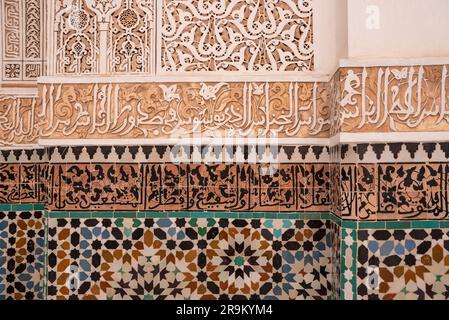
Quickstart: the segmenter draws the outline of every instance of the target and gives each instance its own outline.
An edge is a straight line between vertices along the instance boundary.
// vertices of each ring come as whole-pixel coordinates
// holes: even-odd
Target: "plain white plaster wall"
[[[422,57],[440,57],[449,56],[449,0],[348,0],[348,58],[399,58]],[[365,26],[368,15],[366,11],[369,5],[379,6],[380,29],[370,29]]]
[[[348,45],[347,40],[347,0],[313,0],[314,10],[313,16],[314,22],[315,69],[315,73],[332,75],[337,70],[339,63],[339,59],[346,57]]]

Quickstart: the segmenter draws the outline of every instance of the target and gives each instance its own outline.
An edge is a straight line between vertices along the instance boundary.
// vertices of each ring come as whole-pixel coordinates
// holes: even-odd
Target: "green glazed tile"
[[[265,214],[260,212],[256,212],[252,213],[253,218],[256,219],[263,219],[265,218]]]
[[[225,218],[234,219],[238,219],[238,213],[234,212],[216,212],[214,215],[214,217],[219,218]]]
[[[265,213],[265,218],[268,219],[276,219],[278,218],[278,214],[276,213]]]
[[[70,218],[82,219],[91,218],[92,216],[91,212],[70,212]]]
[[[114,218],[135,218],[137,217],[137,213],[135,212],[130,212],[126,211],[122,212],[121,211],[117,211],[115,212],[114,213]]]
[[[32,204],[13,204],[11,209],[14,211],[33,211],[34,209],[34,205]]]
[[[185,211],[186,212],[183,211],[179,212],[167,212],[167,217],[170,218],[190,218],[191,216],[191,212]]]
[[[412,228],[440,228],[440,222],[438,221],[412,221],[411,224],[412,224]]]
[[[301,213],[300,216],[301,219],[308,220],[319,220],[321,219],[319,214],[313,213]]]
[[[440,221],[440,228],[449,228],[449,221]]]
[[[34,210],[37,210],[42,211],[40,210],[45,210],[45,204],[39,203],[34,205]]]
[[[11,211],[11,206],[12,208],[11,204],[0,204],[0,211]]]
[[[357,229],[357,221],[343,220],[342,219],[341,225],[343,228],[356,229]],[[360,224],[359,222],[359,226],[360,228]]]
[[[146,218],[146,213],[141,211],[137,211],[136,214],[136,218],[138,219],[142,219]]]
[[[411,227],[411,222],[409,221],[387,221],[386,224],[386,229],[410,229]]]
[[[49,214],[49,218],[70,218],[70,212],[58,211],[50,211]]]
[[[330,217],[328,213],[320,213],[319,215],[322,221],[323,220],[330,220]]]
[[[92,218],[114,218],[114,212],[112,211],[95,211],[97,212],[92,212]]]
[[[364,222],[359,222],[358,227],[359,225],[359,229],[385,229],[386,227],[386,222],[384,221],[371,221],[373,222],[366,221],[362,221]]]
[[[191,215],[192,218],[213,218],[215,216],[214,212],[192,212]]]
[[[243,213],[239,213],[239,218],[242,219],[253,219],[254,217],[253,213],[245,212],[241,212]]]
[[[299,218],[299,214],[291,213],[292,214],[286,213],[280,213],[278,214],[277,215],[278,219],[297,219]]]
[[[167,213],[165,212],[155,212],[147,211],[149,212],[145,212],[145,217],[148,218],[165,218],[167,217]]]

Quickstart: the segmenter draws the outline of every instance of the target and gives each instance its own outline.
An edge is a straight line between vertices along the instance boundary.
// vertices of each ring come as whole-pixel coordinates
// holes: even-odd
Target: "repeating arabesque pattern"
[[[53,28],[55,32],[54,52],[55,74],[67,74],[141,72],[149,73],[153,70],[152,65],[153,59],[154,5],[152,0],[115,0],[107,1],[87,0],[79,1],[75,0],[69,1],[60,1],[55,1]]]
[[[156,46],[158,51],[160,72],[195,71],[304,71],[313,70],[313,62],[314,50],[313,46],[312,15],[313,8],[311,0],[291,1],[284,0],[240,1],[223,0],[215,1],[191,0],[185,1],[167,0],[160,3],[162,10],[159,14],[161,34],[160,45]],[[54,50],[55,74],[65,74],[139,72],[152,73],[156,2],[152,0],[113,0],[107,1],[87,0],[79,1],[75,0],[67,1],[57,0],[54,7],[51,27],[55,35],[53,44]],[[106,61],[104,67],[101,61]]]
[[[222,0],[214,1],[192,0],[186,1],[170,0],[157,2],[153,0],[59,0],[47,3],[43,0],[2,0],[3,62],[2,81],[24,81],[35,80],[45,74],[46,42],[50,42],[49,48],[50,74],[146,73],[153,74],[156,60],[160,71],[195,71],[199,70],[214,71],[313,71],[314,63],[312,16],[313,9],[312,0],[289,1],[285,0],[237,0]],[[156,44],[155,29],[157,18],[160,25],[160,45]],[[46,19],[50,19],[50,37],[46,35]],[[156,14],[158,4],[161,11]]]
[[[214,1],[192,0],[183,1],[175,0],[163,0],[163,10],[161,36],[161,67],[163,71],[170,72],[182,71],[186,72],[193,71],[305,71],[313,69],[312,19],[312,1],[264,0],[237,1],[227,0]]]
[[[147,218],[50,218],[45,222],[42,211],[7,211],[0,214],[0,299],[42,299],[47,288],[49,299],[326,299],[448,299],[448,252],[449,248],[447,224],[431,227],[428,222],[421,223],[422,227],[401,224],[387,229],[368,225],[361,229],[345,228],[328,219],[299,220],[285,219]],[[48,236],[48,258],[45,262],[44,241]],[[48,265],[48,278],[44,276],[44,265]],[[49,223],[47,235],[44,223]]]

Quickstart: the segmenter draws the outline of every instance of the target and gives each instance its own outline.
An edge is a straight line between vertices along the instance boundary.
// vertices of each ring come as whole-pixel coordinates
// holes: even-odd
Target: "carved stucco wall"
[[[45,17],[46,9],[44,0],[2,0],[0,3],[0,15],[2,27],[1,36],[2,41],[1,52],[2,70],[1,81],[5,83],[26,83],[32,81],[45,74],[45,59],[46,61],[45,47],[46,43],[44,38],[45,30]]]
[[[439,235],[447,234],[449,211],[449,144],[442,138],[448,129],[448,67],[446,62],[369,65],[357,64],[323,70],[325,56],[330,67],[341,48],[322,39],[345,39],[341,34],[329,32],[337,18],[329,14],[338,2],[318,0],[158,0],[62,0],[54,1],[2,0],[0,132],[0,239],[23,239],[26,230],[38,230],[32,252],[20,245],[23,241],[7,245],[18,250],[0,261],[0,298],[101,299],[194,298],[315,299],[334,298],[355,299],[407,297],[412,298],[449,297],[440,276],[448,257]],[[426,281],[411,281],[410,270],[402,274],[391,269],[404,267],[405,251],[374,250],[367,242],[396,241],[395,248],[401,248],[403,236],[418,246],[432,236],[431,249],[415,252],[416,264]],[[106,270],[97,270],[99,260],[72,256],[67,248],[81,243],[69,243],[70,234],[82,238],[83,248],[93,248],[93,237],[118,245],[114,258],[106,247],[98,249]],[[379,288],[367,287],[368,257],[376,256],[382,282]],[[65,282],[75,267],[86,268],[79,290],[70,289]],[[189,138],[212,138],[212,145],[178,145]],[[148,271],[132,285],[128,284],[134,268]],[[250,257],[228,253],[243,246],[255,251]],[[136,262],[127,253],[128,237],[135,243]],[[253,271],[239,276],[241,259],[250,265]],[[44,234],[49,237],[47,262],[42,252]],[[44,263],[50,268],[46,286],[42,286]],[[39,257],[31,266],[21,256],[29,254]],[[29,272],[30,276],[18,277],[15,264]],[[220,138],[244,140],[236,145],[224,143]],[[115,269],[118,265],[129,271],[122,279]],[[258,149],[253,138],[269,141]],[[176,228],[176,247],[169,238]],[[174,264],[182,271],[175,276],[171,271]],[[333,18],[323,25],[326,16]]]
[[[91,84],[53,83],[42,84],[39,89],[39,99],[3,97],[1,105],[3,144],[29,144],[37,139],[66,139],[171,138],[197,134],[210,137],[235,138],[255,137],[282,138],[328,138],[340,133],[413,132],[443,132],[448,129],[447,101],[449,101],[449,77],[446,65],[434,66],[343,68],[327,83],[270,82],[170,83],[95,83]]]

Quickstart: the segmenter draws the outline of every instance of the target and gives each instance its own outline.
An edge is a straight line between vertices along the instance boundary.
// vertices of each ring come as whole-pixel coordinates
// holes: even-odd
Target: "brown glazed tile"
[[[90,175],[90,190],[89,194],[90,208],[93,210],[108,210],[106,211],[114,210],[116,199],[115,194],[115,185],[117,181],[117,177],[115,169],[115,164],[113,163],[96,164],[92,163],[89,167],[89,175],[85,174],[87,180]]]
[[[330,168],[329,164],[305,164],[299,166],[298,180],[299,182],[300,188],[306,189],[309,188],[318,188],[329,185],[330,177]]]
[[[236,164],[231,166],[233,166],[233,172],[235,169],[235,178],[229,180],[231,189],[238,188],[245,189],[249,190],[251,187],[256,185],[254,173],[253,169],[253,165],[249,164]]]
[[[36,164],[21,164],[20,167],[20,183],[23,184],[36,184],[38,179],[37,168]]]
[[[20,183],[20,165],[18,164],[0,164],[0,185],[15,185]]]
[[[207,166],[203,164],[189,164],[188,167],[188,184],[192,186],[198,186],[203,187],[207,186],[207,185],[209,178],[209,173],[207,169]]]
[[[366,192],[375,190],[377,182],[377,165],[375,164],[358,164],[357,167],[357,191],[362,192]]]
[[[187,200],[185,203],[185,210],[192,211],[204,211],[201,207],[201,203],[199,203],[204,196],[205,188],[201,186],[189,186],[186,190]]]
[[[152,188],[156,189],[161,187],[162,185],[162,175],[163,165],[159,164],[142,164],[141,167],[142,165],[141,171],[143,175],[142,178],[142,183],[143,183],[142,187]]]
[[[400,164],[378,164],[378,178],[377,183],[379,192],[386,193],[393,193],[397,192],[398,186],[397,182],[398,178],[397,176],[397,172],[400,168]]]
[[[229,207],[230,207],[234,199],[230,199],[226,196],[227,194],[227,185],[220,187],[216,187],[210,186],[202,188],[196,200],[197,206],[201,211],[229,211]]]
[[[143,193],[141,195],[142,199],[142,203],[139,207],[139,211],[143,211],[147,210],[154,211],[164,211],[160,209],[162,206],[163,202],[162,195],[163,191],[162,190],[163,188],[159,186],[155,187],[149,187],[142,189]]]
[[[178,185],[180,188],[187,187],[189,181],[188,176],[188,172],[190,165],[187,163],[181,163],[179,164],[178,165],[178,169],[177,167],[179,174],[178,180],[179,179]]]
[[[299,210],[298,200],[299,198],[297,192],[300,189],[290,188],[280,188],[279,190],[280,202],[280,212],[298,212]]]
[[[357,193],[355,192],[341,192],[340,197],[341,204],[340,205],[340,209],[341,217],[344,219],[350,219],[354,220],[358,218],[357,215]]]
[[[356,191],[356,185],[357,181],[356,172],[356,166],[351,164],[342,164],[340,167],[340,187],[341,191],[347,193],[351,193]]]
[[[114,208],[116,211],[131,210],[136,210],[139,206],[141,199],[142,181],[140,164],[125,164],[115,163],[116,183],[114,184],[114,188],[115,202]]]
[[[396,182],[398,186],[397,192],[407,192],[424,191],[427,184],[428,169],[425,163],[418,163],[414,164],[401,164],[396,171],[397,178]]]
[[[252,197],[251,191],[248,187],[244,187],[238,188],[232,187],[227,189],[229,197],[228,198],[229,204],[226,211],[254,211],[250,204],[250,201],[255,199],[255,197]]]
[[[279,185],[281,189],[293,189],[297,184],[297,173],[299,170],[295,164],[280,164],[279,167]]]
[[[442,189],[427,189],[426,191],[427,219],[445,219],[449,218],[449,214],[448,210],[447,203],[448,190]]]
[[[49,164],[48,169],[48,201],[47,205],[48,209],[53,211],[64,210],[65,202],[62,198],[66,195],[63,195],[63,186],[65,186],[65,183],[63,179],[63,175],[66,170],[66,164]]]
[[[66,202],[66,210],[85,210],[90,209],[90,205],[95,202],[92,192],[92,175],[93,169],[90,164],[83,163],[75,164],[69,163],[60,167],[61,170],[65,170],[60,176],[62,194],[65,202]]]
[[[438,190],[443,189],[445,185],[444,182],[444,177],[445,165],[440,163],[427,163],[426,166],[426,173],[425,180],[424,191],[433,190]]]
[[[397,194],[393,192],[379,192],[378,195],[378,205],[377,220],[398,220],[398,207]]]
[[[357,216],[359,220],[370,221],[377,220],[377,215],[378,195],[376,192],[373,191],[369,192],[357,192]]]
[[[37,165],[38,179],[38,183],[48,184],[49,174],[49,164],[45,163],[43,164],[39,164]]]
[[[279,188],[280,180],[280,176],[279,169],[277,165],[267,164],[260,164],[258,165],[257,166],[257,171],[254,173],[258,175],[259,185],[260,189],[270,188]]]
[[[299,188],[302,189],[313,188],[313,165],[309,164],[304,164],[299,166],[299,170],[297,180],[298,178],[299,184]]]
[[[325,212],[329,211],[330,205],[329,190],[322,188],[310,188],[308,189],[301,189],[299,194],[300,198],[300,212]]]
[[[242,165],[232,164],[226,164],[226,169],[224,173],[223,171],[223,175],[227,178],[223,179],[226,183],[228,188],[235,188],[237,184],[238,178],[239,180],[238,171],[238,167]]]
[[[155,209],[162,211],[179,211],[187,209],[187,201],[189,200],[187,194],[187,190],[184,188],[161,188],[161,195],[160,197],[161,201],[160,206]]]
[[[48,192],[49,190],[47,185],[42,183],[39,183],[37,186],[38,195],[37,198],[39,203],[43,203],[47,204],[49,200],[48,199]]]
[[[402,218],[411,219],[425,219],[429,216],[427,215],[428,210],[426,200],[426,191],[410,191],[408,192],[399,192],[396,194],[398,203],[398,217]]]
[[[254,196],[253,201],[250,202],[253,209],[250,211],[261,212],[280,212],[280,192],[279,188],[259,188],[255,189],[251,189],[251,196]]]
[[[181,185],[180,180],[180,165],[178,164],[170,163],[166,163],[161,167],[162,173],[161,179],[162,181],[162,186],[164,187],[177,188]]]
[[[20,203],[34,203],[38,202],[38,193],[37,188],[38,190],[38,185],[34,183],[32,184],[20,184],[19,190],[20,194]]]
[[[20,186],[19,184],[0,184],[0,203],[20,203],[20,194],[19,190]]]

